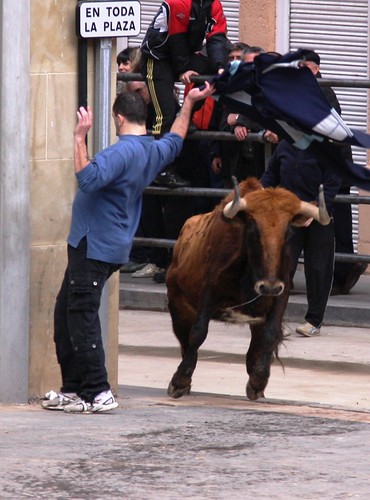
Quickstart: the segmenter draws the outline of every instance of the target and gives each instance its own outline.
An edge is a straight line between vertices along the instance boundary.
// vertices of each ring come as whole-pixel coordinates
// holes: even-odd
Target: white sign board
[[[137,36],[140,34],[141,14],[141,3],[137,0],[132,0],[120,1],[80,1],[77,6],[76,26],[78,36],[83,38],[128,37]]]

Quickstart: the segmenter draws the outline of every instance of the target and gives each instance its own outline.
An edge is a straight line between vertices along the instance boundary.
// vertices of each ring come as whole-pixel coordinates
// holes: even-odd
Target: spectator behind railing
[[[153,133],[157,138],[168,132],[176,116],[177,106],[173,91],[175,81],[181,81],[184,85],[189,84],[191,75],[206,74],[216,74],[223,71],[227,63],[228,45],[226,20],[220,0],[165,0],[161,5],[150,25],[141,46],[142,60],[142,73],[147,82],[152,101],[155,105],[156,119],[153,128]],[[180,176],[176,169],[175,165],[170,165],[160,174],[155,181],[158,185],[175,188],[190,185],[187,181]],[[200,53],[205,39],[207,55]]]
[[[352,233],[353,229],[352,214],[351,204],[335,204],[333,211],[335,235],[336,251],[342,253],[353,254],[354,250]],[[355,285],[361,276],[367,269],[367,264],[358,262],[354,263],[335,261],[334,276],[331,295],[343,295],[348,294]],[[304,65],[308,67],[317,78],[321,78],[320,67],[321,60],[319,55],[314,50],[306,55],[306,60]],[[341,109],[340,104],[334,91],[330,86],[322,86],[321,89],[332,107],[341,115]],[[352,160],[352,153],[350,145],[340,145],[346,158]],[[338,194],[350,194],[350,188],[349,184],[343,183]]]

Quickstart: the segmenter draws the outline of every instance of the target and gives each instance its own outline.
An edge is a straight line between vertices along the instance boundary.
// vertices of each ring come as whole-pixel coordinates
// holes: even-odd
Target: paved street
[[[296,323],[287,323],[286,328],[291,334],[280,348],[280,355],[283,366],[277,362],[273,364],[271,377],[265,393],[267,398],[304,403],[311,402],[370,410],[370,331],[366,328],[355,328],[332,326],[322,326],[322,334],[315,338],[305,338],[295,333]],[[120,330],[120,383],[130,385],[163,388],[164,392],[180,361],[179,345],[172,331],[169,314],[159,312],[121,311]],[[227,325],[211,321],[209,334],[199,353],[199,361],[193,377],[193,391],[240,396],[244,397],[247,378],[245,366],[245,356],[249,343],[250,335],[248,326],[240,325]]]
[[[111,413],[96,415],[73,415],[43,410],[37,405],[0,405],[0,413],[2,473],[0,477],[0,499],[69,499],[188,500],[249,499],[321,499],[357,498],[367,500],[370,494],[370,398],[369,333],[367,329],[342,327],[324,327],[320,337],[312,339],[298,337],[294,332],[295,323],[287,324],[292,333],[280,351],[285,372],[279,364],[274,365],[264,401],[250,402],[244,396],[245,378],[244,355],[250,336],[244,328],[212,323],[208,338],[202,349],[190,396],[175,400],[166,397],[166,386],[179,361],[179,349],[172,333],[168,314],[159,312],[120,311],[119,408]]]

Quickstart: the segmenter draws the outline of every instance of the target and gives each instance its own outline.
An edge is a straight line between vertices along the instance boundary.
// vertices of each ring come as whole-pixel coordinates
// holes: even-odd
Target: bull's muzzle
[[[283,282],[279,280],[273,280],[275,281],[267,280],[260,280],[256,282],[254,287],[257,294],[264,296],[277,296],[281,295],[284,290],[285,286]]]

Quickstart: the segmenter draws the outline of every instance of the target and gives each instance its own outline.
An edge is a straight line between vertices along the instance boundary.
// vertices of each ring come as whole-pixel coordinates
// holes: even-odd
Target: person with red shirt
[[[150,25],[141,46],[141,71],[147,83],[156,114],[156,118],[153,127],[153,135],[159,137],[168,132],[175,118],[178,107],[174,94],[174,85],[176,81],[181,81],[184,85],[189,84],[191,76],[201,74],[217,74],[223,71],[228,62],[229,42],[226,35],[227,31],[227,23],[220,0],[164,0]],[[157,176],[156,183],[170,187],[179,187],[185,185],[173,169],[167,168],[161,175]],[[202,49],[205,40],[206,56]]]

